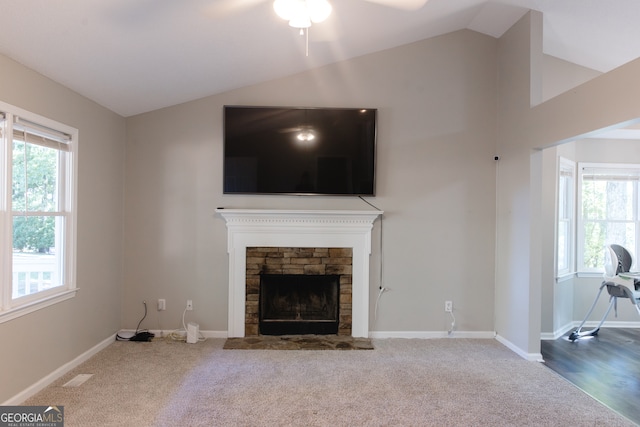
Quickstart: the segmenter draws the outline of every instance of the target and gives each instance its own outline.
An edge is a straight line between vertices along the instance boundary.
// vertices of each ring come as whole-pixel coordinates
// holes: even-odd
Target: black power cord
[[[130,341],[147,342],[151,342],[155,335],[151,332],[146,331],[142,331],[142,332],[137,333],[132,337],[128,340]]]
[[[144,315],[137,325],[136,330],[134,336],[127,338],[121,336],[117,334],[116,336],[116,340],[130,341],[139,342],[151,342],[155,335],[147,330],[139,330],[141,324],[147,315],[147,306],[146,301],[143,301],[144,309]]]

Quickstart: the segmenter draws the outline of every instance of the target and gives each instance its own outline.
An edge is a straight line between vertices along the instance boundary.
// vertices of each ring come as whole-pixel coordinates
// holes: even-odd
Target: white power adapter
[[[196,343],[198,342],[199,330],[199,325],[193,322],[189,322],[187,326],[187,335],[186,342],[191,344]]]

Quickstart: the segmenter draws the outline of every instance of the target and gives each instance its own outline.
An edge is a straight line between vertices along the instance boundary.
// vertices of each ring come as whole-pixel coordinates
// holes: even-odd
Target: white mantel
[[[369,330],[369,259],[371,252],[371,231],[375,220],[383,211],[322,210],[273,210],[251,209],[219,209],[215,211],[225,219],[228,231],[229,275],[229,296],[228,337],[243,337],[245,333],[246,247],[336,247],[352,248],[352,337],[368,337]]]

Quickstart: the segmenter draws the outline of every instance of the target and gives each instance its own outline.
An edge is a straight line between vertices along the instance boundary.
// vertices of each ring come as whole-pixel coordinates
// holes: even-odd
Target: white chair
[[[633,273],[629,272],[633,260],[628,250],[618,244],[613,244],[606,247],[605,252],[605,270],[604,279],[596,297],[592,305],[584,319],[578,328],[569,335],[569,340],[574,341],[582,337],[589,336],[596,336],[612,308],[614,308],[617,316],[617,298],[626,298],[630,300],[640,316],[640,273]],[[604,316],[596,328],[584,332],[582,328],[594,309],[599,298],[606,287],[610,300],[609,306]]]

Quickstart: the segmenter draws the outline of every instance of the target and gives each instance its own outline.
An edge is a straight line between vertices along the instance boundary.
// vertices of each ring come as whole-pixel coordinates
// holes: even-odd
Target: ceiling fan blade
[[[417,10],[421,8],[426,4],[428,0],[364,0],[366,1],[379,4],[385,6],[392,7],[400,9],[409,10]]]

